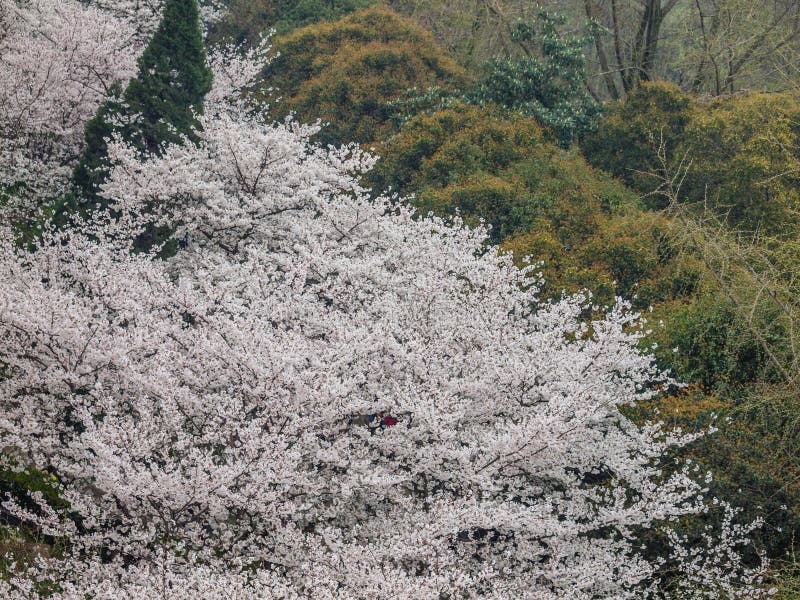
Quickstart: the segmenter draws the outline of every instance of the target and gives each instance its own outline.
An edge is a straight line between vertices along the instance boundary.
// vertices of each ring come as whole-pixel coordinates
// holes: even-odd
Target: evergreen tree
[[[100,186],[108,175],[107,142],[113,133],[118,133],[142,153],[159,155],[165,144],[179,143],[184,136],[196,140],[195,131],[199,126],[194,114],[201,112],[203,100],[211,86],[212,74],[206,60],[206,53],[200,24],[197,0],[167,0],[159,27],[138,62],[138,75],[117,98],[108,100],[86,126],[85,135],[86,147],[73,176],[75,196],[58,211],[57,220],[63,220],[67,213],[86,210],[97,204],[104,204],[98,194]]]
[[[515,110],[535,118],[553,131],[562,145],[567,146],[577,137],[593,129],[601,108],[585,86],[584,76],[586,58],[582,49],[598,34],[595,24],[589,22],[585,36],[561,36],[557,28],[565,22],[564,16],[550,14],[542,9],[532,23],[518,21],[511,36],[525,55],[521,58],[511,57],[495,59],[485,65],[485,74],[473,96],[478,103],[494,102],[505,108]]]

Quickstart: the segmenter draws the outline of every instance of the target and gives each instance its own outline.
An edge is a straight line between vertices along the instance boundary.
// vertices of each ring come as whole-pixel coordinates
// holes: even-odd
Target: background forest
[[[793,0],[557,0],[534,2],[511,0],[231,0],[222,3],[220,17],[208,26],[206,43],[210,49],[232,43],[255,49],[271,31],[271,53],[250,90],[269,119],[323,123],[313,140],[326,146],[355,142],[380,159],[361,181],[368,188],[409,198],[420,214],[462,218],[469,226],[490,225],[488,243],[499,245],[521,267],[533,265],[543,274],[543,295],[553,300],[588,289],[595,305],[581,317],[588,321],[621,296],[647,317],[647,333],[640,342],[682,385],[671,385],[661,396],[626,411],[636,421],[662,420],[677,433],[718,430],[674,452],[712,474],[708,493],[741,508],[741,521],[765,520],[753,534],[755,548],[768,556],[778,598],[800,598],[800,570],[795,545],[800,529],[800,67],[800,3]],[[66,196],[49,208],[51,217],[62,224],[98,200],[92,152],[85,152],[74,176],[84,199]],[[46,488],[36,474],[0,476],[1,492]],[[685,535],[700,537],[705,526],[729,518],[721,506],[718,511],[684,519]],[[103,145],[105,115],[121,109],[109,102],[87,128],[86,143]],[[125,91],[124,103],[146,113],[151,80]],[[211,77],[201,69],[184,92],[202,99]],[[42,222],[33,219],[21,226],[21,244],[31,244],[41,232]],[[144,250],[170,232],[151,228],[137,242]],[[172,131],[146,132],[140,143],[168,138]],[[191,131],[188,121],[176,124],[178,131]],[[9,196],[15,184],[0,181]]]

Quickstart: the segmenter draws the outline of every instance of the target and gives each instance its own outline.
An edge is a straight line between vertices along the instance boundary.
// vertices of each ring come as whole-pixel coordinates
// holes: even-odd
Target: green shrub
[[[392,116],[395,112],[390,103],[404,94],[410,87],[456,89],[468,84],[469,76],[443,53],[429,34],[416,24],[387,9],[373,8],[354,13],[333,23],[323,23],[296,30],[274,40],[274,49],[279,55],[265,70],[262,93],[267,102],[271,96],[270,88],[275,88],[281,100],[270,107],[270,115],[278,120],[293,112],[300,121],[312,122],[318,119],[327,124],[317,137],[324,144],[341,144],[351,142],[367,143],[387,137],[393,130]]]
[[[641,194],[651,194],[661,183],[652,173],[663,171],[658,151],[661,145],[668,172],[673,175],[679,171],[682,162],[685,168],[680,201],[710,209],[718,216],[737,229],[778,234],[795,233],[798,223],[800,171],[796,152],[800,144],[800,102],[791,94],[745,94],[719,99],[704,105],[669,84],[654,83],[641,86],[626,101],[609,106],[596,131],[581,140],[581,148],[592,164],[620,178]],[[664,208],[664,199],[659,196],[650,196],[649,205],[654,208]]]
[[[782,436],[790,411],[748,407],[734,398],[725,398],[703,391],[702,387],[694,385],[675,394],[662,397],[629,411],[637,422],[656,420],[665,424],[667,430],[679,433],[707,433],[676,453],[682,461],[690,459],[700,473],[712,473],[712,478],[707,482],[709,497],[723,499],[741,511],[736,518],[739,522],[748,523],[761,517],[766,524],[751,534],[755,547],[763,551],[785,575],[785,590],[791,587],[791,570],[786,563],[800,533],[800,464],[796,442]],[[722,522],[723,511],[713,505],[710,513],[702,518],[688,519],[682,526],[689,535],[700,535],[703,525]],[[713,426],[717,431],[708,434],[708,428]]]
[[[595,131],[585,136],[580,142],[581,149],[591,164],[621,179],[629,186],[643,194],[651,193],[658,185],[658,179],[648,174],[659,169],[658,149],[663,139],[665,155],[674,162],[694,109],[694,101],[674,85],[660,82],[645,84],[635,90],[625,101],[609,104]],[[655,199],[649,206],[663,207],[663,202]]]
[[[800,104],[794,96],[786,94],[746,94],[722,99],[696,110],[688,127],[681,148],[692,160],[684,186],[684,193],[688,201],[704,202],[731,225],[750,231],[757,230],[770,233],[796,236],[800,206],[800,174],[796,149],[800,146]]]

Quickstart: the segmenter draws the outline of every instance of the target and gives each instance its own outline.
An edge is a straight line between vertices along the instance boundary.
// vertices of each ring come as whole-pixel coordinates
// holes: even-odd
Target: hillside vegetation
[[[383,8],[370,8],[347,16],[338,21],[313,25],[295,30],[273,40],[273,50],[277,55],[265,69],[263,97],[267,103],[274,96],[280,97],[280,101],[270,105],[270,118],[281,118],[289,114],[304,122],[322,121],[325,126],[318,136],[321,143],[338,145],[350,142],[365,143],[388,136],[392,127],[390,101],[400,96],[409,88],[426,89],[432,87],[455,89],[462,87],[470,80],[468,74],[438,48],[431,35],[415,23]]]
[[[791,56],[800,49],[798,4],[781,0],[764,6],[733,0],[560,1],[228,0],[212,9],[196,0],[166,0],[146,6],[124,0],[68,0],[58,11],[44,1],[0,0],[0,108],[0,513],[0,594],[12,598],[192,597],[497,598],[800,598],[795,547],[800,528],[800,83]]]

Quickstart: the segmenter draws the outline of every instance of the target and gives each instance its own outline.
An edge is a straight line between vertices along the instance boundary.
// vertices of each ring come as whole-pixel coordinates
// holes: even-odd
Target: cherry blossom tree
[[[84,126],[106,98],[117,93],[136,72],[136,62],[160,18],[163,0],[0,0],[0,166],[0,203],[29,214],[43,200],[65,192],[75,162],[83,149]],[[216,18],[215,3],[206,2],[203,13],[207,20]]]
[[[210,94],[197,144],[174,145],[147,161],[120,141],[109,146],[113,173],[102,192],[115,206],[115,219],[98,212],[76,231],[47,232],[35,252],[18,250],[6,228],[0,247],[0,444],[6,469],[35,467],[49,472],[65,506],[53,506],[39,493],[2,498],[0,511],[20,528],[60,542],[61,554],[18,562],[0,586],[3,597],[29,598],[45,588],[57,598],[640,598],[659,595],[658,569],[666,559],[686,570],[684,597],[760,597],[759,570],[748,571],[737,559],[749,529],[733,525],[700,548],[672,533],[672,550],[657,558],[640,549],[639,535],[704,509],[703,488],[687,467],[667,475],[659,457],[690,438],[674,439],[655,426],[636,427],[618,409],[655,395],[669,380],[637,346],[636,318],[621,301],[602,319],[588,324],[583,317],[589,298],[577,296],[549,303],[537,299],[537,276],[485,244],[485,233],[431,217],[418,218],[397,198],[373,197],[357,181],[376,160],[355,147],[321,148],[308,141],[315,127],[261,122],[219,87]],[[167,261],[130,251],[131,242],[154,216],[174,229],[183,249]],[[243,82],[232,75],[217,79],[229,91]]]
[[[152,19],[149,13],[125,13],[74,0],[55,2],[48,0],[0,0],[0,7],[0,96],[0,187],[16,191],[23,186],[28,197],[56,194],[64,190],[74,161],[80,153],[84,126],[116,83],[124,82],[135,74],[136,59],[143,46],[143,38]]]

